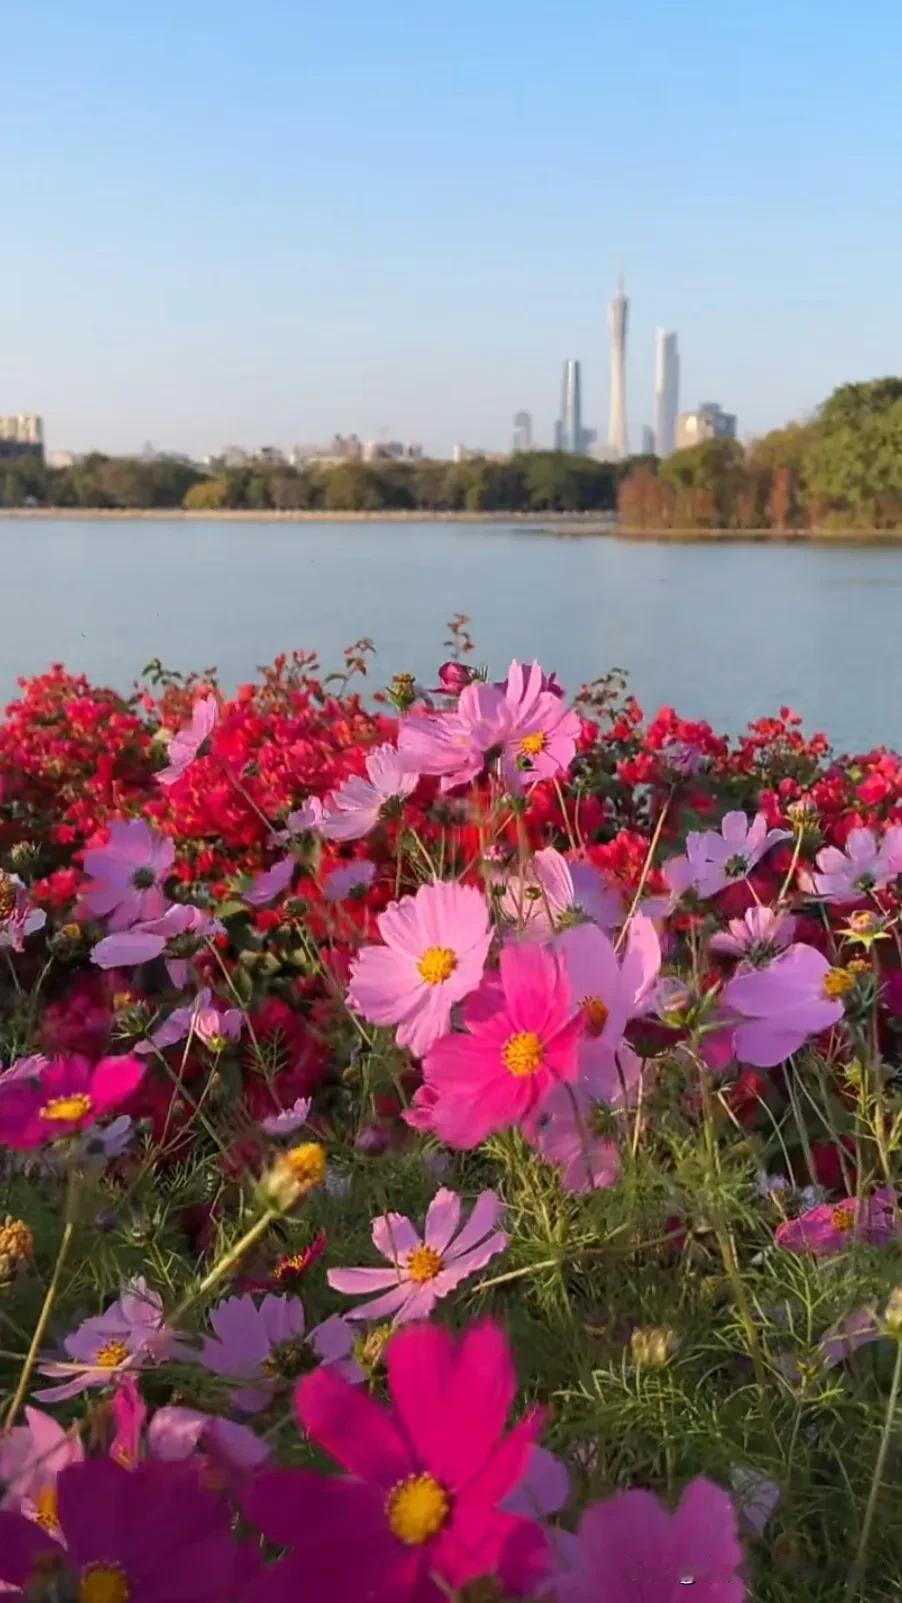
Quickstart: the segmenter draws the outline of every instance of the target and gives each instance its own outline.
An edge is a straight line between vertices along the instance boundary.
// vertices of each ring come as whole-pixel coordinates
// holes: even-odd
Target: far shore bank
[[[614,513],[549,511],[533,512],[399,510],[352,511],[245,509],[190,510],[183,508],[96,508],[36,506],[0,508],[0,521],[172,522],[216,523],[381,524],[492,525],[565,537],[613,537],[620,540],[650,543],[860,544],[895,545],[902,543],[902,528],[879,530],[813,528],[809,529],[626,529],[619,526]]]

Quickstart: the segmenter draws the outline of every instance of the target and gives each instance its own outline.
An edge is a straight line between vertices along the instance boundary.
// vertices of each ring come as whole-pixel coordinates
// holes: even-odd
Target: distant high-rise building
[[[677,445],[681,450],[711,439],[737,439],[737,415],[725,413],[717,402],[704,402],[694,411],[679,414],[677,430]]]
[[[564,365],[563,372],[561,417],[556,430],[556,445],[558,449],[575,454],[581,454],[584,449],[584,438],[582,421],[581,376],[580,361],[568,360]]]
[[[514,428],[512,449],[514,453],[521,453],[530,451],[532,447],[532,417],[529,411],[519,411],[514,416],[513,420]]]
[[[677,419],[679,411],[679,394],[680,366],[677,335],[659,328],[656,332],[656,362],[655,383],[656,417],[655,423],[658,455],[663,458],[671,455],[676,446]]]
[[[626,351],[629,301],[625,295],[621,278],[617,294],[609,304],[609,318],[611,337],[611,380],[609,434],[609,445],[619,458],[629,455],[629,442],[626,407]]]
[[[649,425],[645,424],[641,429],[640,443],[641,454],[646,455],[655,455],[656,441],[655,431]]]
[[[43,435],[43,425],[41,417],[33,414],[18,414],[0,418],[0,456],[9,457],[22,456],[43,457],[44,448]]]

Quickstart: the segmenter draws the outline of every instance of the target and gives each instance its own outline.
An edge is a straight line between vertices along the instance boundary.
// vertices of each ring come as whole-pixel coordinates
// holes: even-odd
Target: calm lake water
[[[365,634],[378,646],[373,684],[406,667],[428,684],[443,656],[446,621],[457,611],[470,614],[479,660],[500,673],[513,655],[540,658],[569,688],[616,665],[629,671],[632,687],[647,711],[667,703],[730,732],[788,702],[843,748],[902,744],[902,699],[899,694],[902,550],[874,547],[638,544],[605,537],[566,538],[497,525],[0,520],[4,586],[0,638],[0,697],[14,695],[16,676],[41,671],[55,659],[125,691],[153,656],[178,669],[218,666],[224,687],[231,689],[282,650],[315,649],[326,667],[340,667],[342,646]]]

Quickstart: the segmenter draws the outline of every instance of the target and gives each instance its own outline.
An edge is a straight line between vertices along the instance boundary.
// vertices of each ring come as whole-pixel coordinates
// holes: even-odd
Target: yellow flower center
[[[68,1122],[80,1120],[88,1115],[92,1107],[92,1098],[86,1094],[75,1094],[68,1097],[60,1097],[49,1100],[40,1110],[40,1117],[49,1121]]]
[[[443,1267],[443,1259],[439,1253],[427,1245],[421,1245],[413,1250],[409,1255],[407,1268],[410,1279],[418,1284],[424,1284],[434,1279],[439,1274]]]
[[[60,1530],[58,1514],[58,1498],[55,1484],[50,1484],[41,1488],[34,1501],[36,1522],[44,1529],[53,1534]]]
[[[537,732],[523,737],[520,744],[522,752],[533,757],[544,751],[547,745],[547,736],[542,732]]]
[[[502,1051],[502,1056],[506,1069],[517,1078],[534,1074],[542,1067],[544,1060],[544,1048],[541,1038],[534,1032],[525,1031],[516,1033],[507,1040]]]
[[[823,994],[826,999],[835,1000],[843,998],[854,986],[856,982],[856,975],[847,968],[839,967],[832,967],[827,973],[823,982]]]
[[[386,1501],[386,1510],[391,1531],[404,1545],[419,1546],[427,1542],[439,1532],[447,1519],[450,1509],[449,1499],[443,1487],[430,1475],[426,1473],[405,1478],[393,1488]]]
[[[831,1222],[835,1230],[845,1233],[852,1230],[855,1223],[856,1211],[854,1203],[844,1202],[833,1208],[831,1214]]]
[[[34,1250],[34,1237],[30,1227],[22,1220],[8,1216],[0,1226],[0,1263],[4,1260],[13,1264],[21,1263],[32,1257]]]
[[[7,920],[14,911],[16,903],[16,886],[11,877],[4,873],[0,872],[0,922]]]
[[[435,986],[447,982],[457,967],[458,961],[455,952],[447,947],[435,946],[429,948],[424,952],[417,965],[418,971],[422,978],[427,984]]]
[[[129,1603],[132,1594],[125,1571],[117,1564],[90,1563],[84,1568],[79,1582],[78,1603]]]
[[[130,1349],[123,1340],[113,1339],[98,1349],[94,1357],[94,1363],[97,1367],[113,1369],[119,1366],[130,1356]]]
[[[283,1156],[281,1161],[299,1186],[309,1189],[320,1185],[326,1180],[327,1162],[325,1151],[319,1142],[306,1142],[289,1149]]]
[[[608,1008],[598,995],[584,997],[580,1005],[583,1014],[585,1033],[591,1037],[596,1038],[602,1034],[608,1018]]]

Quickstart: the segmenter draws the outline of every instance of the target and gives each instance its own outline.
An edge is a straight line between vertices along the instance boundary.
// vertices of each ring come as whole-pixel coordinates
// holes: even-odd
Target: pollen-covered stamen
[[[119,1564],[90,1563],[82,1570],[78,1591],[78,1603],[129,1603],[132,1593],[126,1573]]]
[[[55,1122],[70,1122],[85,1118],[90,1112],[93,1106],[91,1097],[85,1093],[78,1093],[70,1096],[50,1099],[39,1111],[40,1118]]]
[[[724,872],[731,878],[743,878],[749,872],[749,864],[747,858],[741,854],[735,854],[724,863]]]
[[[41,1488],[34,1499],[34,1519],[42,1528],[53,1534],[59,1531],[60,1527],[59,1521],[58,1498],[55,1484],[51,1483]]]
[[[443,1268],[443,1260],[441,1254],[428,1245],[421,1245],[411,1251],[408,1258],[407,1269],[409,1278],[417,1284],[424,1284],[436,1278]]]
[[[420,1546],[432,1539],[442,1529],[450,1512],[450,1504],[447,1492],[430,1474],[408,1476],[393,1488],[386,1501],[386,1511],[391,1532],[405,1545]]]
[[[97,1367],[113,1369],[118,1367],[130,1357],[130,1350],[127,1344],[119,1339],[113,1339],[98,1349],[94,1356],[94,1363]]]
[[[854,1202],[846,1202],[835,1205],[831,1213],[831,1223],[836,1230],[843,1233],[851,1231],[854,1227],[856,1220],[856,1206]]]
[[[603,1032],[610,1012],[603,1000],[597,994],[583,998],[580,1004],[583,1016],[584,1028],[587,1035],[594,1038],[599,1037]]]
[[[544,1046],[542,1040],[535,1032],[523,1031],[512,1035],[505,1044],[502,1050],[503,1063],[510,1073],[516,1077],[524,1077],[534,1074],[542,1068],[544,1061]]]
[[[291,1379],[315,1367],[318,1361],[316,1354],[309,1344],[301,1338],[289,1338],[273,1347],[270,1353],[261,1366],[266,1375],[273,1378]]]
[[[839,967],[832,967],[825,976],[823,983],[823,995],[826,1000],[840,1000],[846,996],[850,990],[854,988],[856,981],[856,974],[847,968]]]
[[[529,756],[536,756],[545,750],[548,743],[546,733],[539,731],[523,737],[520,743],[520,748],[523,753]]]
[[[16,884],[10,875],[0,872],[0,922],[4,922],[9,919],[15,909],[16,903]]]
[[[448,947],[437,946],[429,948],[424,952],[417,965],[419,974],[427,984],[434,986],[444,983],[451,977],[458,965],[458,960],[454,951]]]

